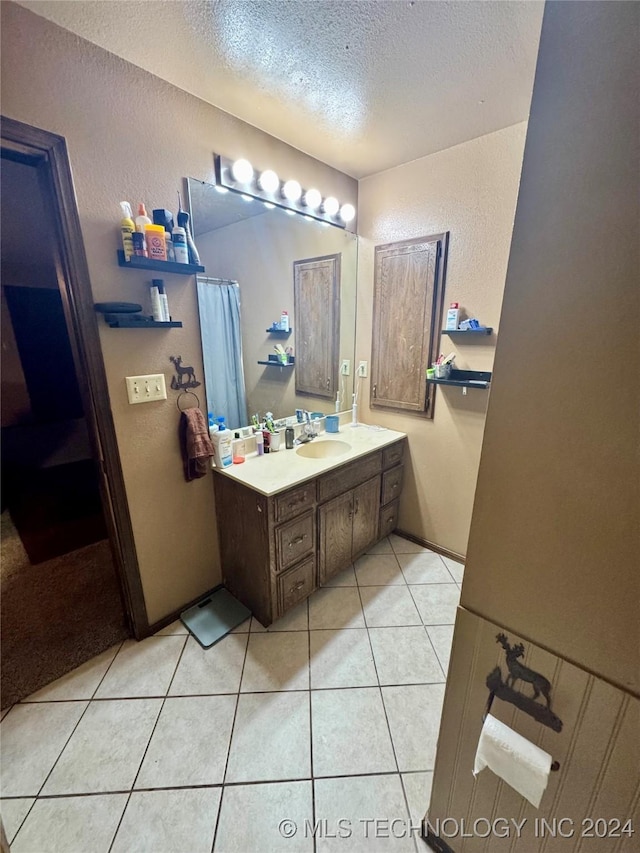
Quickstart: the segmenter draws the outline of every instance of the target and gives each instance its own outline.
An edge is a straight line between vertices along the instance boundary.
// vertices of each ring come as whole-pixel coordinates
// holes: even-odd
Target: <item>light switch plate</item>
[[[368,374],[368,366],[366,361],[360,361],[358,365],[357,376],[366,378]]]
[[[163,400],[167,399],[166,387],[164,374],[154,374],[152,375],[146,375],[126,377],[126,381],[128,398],[130,404],[135,404]]]
[[[350,375],[350,359],[343,359],[341,363],[340,372],[341,375],[348,376]]]

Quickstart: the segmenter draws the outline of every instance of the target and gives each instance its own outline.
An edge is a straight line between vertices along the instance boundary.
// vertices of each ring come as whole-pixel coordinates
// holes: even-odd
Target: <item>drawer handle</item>
[[[394,521],[394,517],[392,516],[387,519],[387,524],[389,524],[393,522]]]
[[[392,490],[393,490],[397,489],[399,485],[398,483],[394,483],[392,486]]]
[[[294,586],[290,587],[289,593],[290,592],[295,592],[302,588],[305,584],[305,580],[298,581]]]
[[[306,500],[306,492],[304,495],[294,500],[290,501],[289,502],[287,506],[289,507],[287,508],[293,508],[302,503]]]
[[[290,542],[289,544],[289,548],[291,548],[302,543],[307,537],[307,534],[303,534]]]

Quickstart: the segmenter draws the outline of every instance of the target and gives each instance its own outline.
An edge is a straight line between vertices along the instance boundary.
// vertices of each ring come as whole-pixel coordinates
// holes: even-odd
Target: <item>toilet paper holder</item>
[[[489,694],[482,718],[484,724],[487,717],[491,710],[494,699],[497,694],[492,690]],[[553,773],[560,769],[560,764],[557,760],[553,760],[550,769]]]

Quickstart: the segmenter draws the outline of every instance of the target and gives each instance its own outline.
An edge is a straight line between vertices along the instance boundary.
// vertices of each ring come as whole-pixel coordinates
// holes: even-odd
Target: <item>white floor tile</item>
[[[346,774],[361,774],[393,771],[397,769],[379,689],[375,688],[357,688],[356,689],[312,691],[313,760],[315,776],[334,776]]]
[[[437,683],[445,681],[444,674],[422,625],[411,627],[372,628],[369,632],[380,684],[387,685]]]
[[[307,601],[305,600],[288,612],[281,618],[272,623],[267,629],[254,617],[252,617],[251,626],[251,633],[275,632],[286,631],[306,631],[308,628],[308,614]]]
[[[396,555],[401,554],[427,552],[429,549],[396,534],[390,534],[389,540]]]
[[[340,588],[325,588],[317,590],[309,599],[309,626],[312,630],[321,629],[364,628],[365,624],[358,589],[351,587],[342,587]]]
[[[464,564],[458,562],[451,559],[452,558],[443,557],[443,559],[447,568],[452,575],[454,579],[457,583],[462,583],[464,571]]]
[[[348,851],[352,853],[415,851],[412,831],[399,774],[387,775],[315,779],[314,786],[316,821],[326,821],[326,832],[317,839],[317,853],[332,853],[336,851]],[[393,833],[390,826],[393,821]]]
[[[12,853],[85,853],[108,853],[119,820],[127,802],[127,793],[98,796],[38,799],[11,846]]]
[[[404,586],[372,587],[361,587],[360,591],[365,616],[368,627],[409,626],[422,624],[408,587]]]
[[[242,782],[309,778],[311,774],[310,742],[309,692],[274,693],[240,694],[230,751],[225,782]]]
[[[383,687],[382,691],[392,737],[400,771],[424,770],[433,770],[445,685],[443,684],[428,685]]]
[[[404,585],[405,581],[397,559],[394,554],[381,554],[375,555],[368,554],[356,560],[355,569],[358,586]]]
[[[121,644],[117,644],[96,657],[85,663],[29,696],[23,702],[34,702],[91,699],[117,653]]]
[[[2,753],[0,784],[0,793],[3,797],[14,796],[36,796],[87,706],[88,702],[67,702],[63,703],[16,705],[0,725],[0,734]]]
[[[402,774],[402,779],[410,809],[412,821],[416,824],[420,823],[424,818],[429,806],[433,777],[433,771],[428,772],[408,773]]]
[[[407,584],[447,583],[451,583],[452,578],[439,555],[433,552],[426,551],[418,554],[400,554],[397,558],[401,566]]]
[[[158,637],[165,636],[180,636],[189,634],[187,627],[179,620],[174,621],[174,622],[157,632],[154,636]]]
[[[0,801],[0,813],[8,842],[11,843],[33,803],[35,802],[35,798],[19,798],[17,799],[5,799]]]
[[[230,632],[231,634],[242,633],[248,633],[250,630],[252,619],[252,617],[249,617],[241,623]]]
[[[385,537],[377,543],[367,550],[367,554],[392,554],[394,553],[390,542],[388,537]]]
[[[411,586],[410,590],[425,625],[435,625],[454,624],[460,594],[460,590],[455,583],[449,584],[430,584]]]
[[[218,788],[190,789],[134,792],[128,804],[114,843],[111,853],[178,853],[182,851],[190,853],[210,853],[212,845],[222,789]]]
[[[310,834],[304,832],[305,822],[311,827],[313,823],[312,786],[311,781],[299,781],[226,787],[223,795],[214,853],[303,853],[313,853],[313,840]],[[279,830],[280,824],[285,820],[293,823],[297,829],[293,837],[285,839]]]
[[[187,638],[185,635],[164,637],[151,637],[139,642],[135,640],[127,640],[121,648],[96,693],[95,698],[122,698],[165,696]]]
[[[310,631],[311,655],[311,689],[376,686],[378,683],[367,631],[346,629],[341,631],[333,630]]]
[[[325,582],[324,587],[330,587],[357,586],[357,582],[353,565],[335,575]]]
[[[203,649],[193,637],[189,637],[169,690],[169,696],[186,695],[236,693],[239,687],[249,634],[242,634],[230,634],[208,649]]]
[[[43,790],[43,794],[77,794],[127,790],[131,788],[162,704],[161,699],[136,699],[132,700],[114,700],[91,703],[60,757]]]
[[[135,789],[219,784],[223,781],[236,701],[236,696],[194,696],[170,698],[166,700],[154,731],[135,785]]]
[[[427,627],[427,631],[444,672],[446,676],[448,669],[454,629],[454,625],[437,625]]]
[[[242,692],[253,692],[309,689],[309,635],[307,631],[285,631],[281,632],[254,634],[250,635],[241,687]]]

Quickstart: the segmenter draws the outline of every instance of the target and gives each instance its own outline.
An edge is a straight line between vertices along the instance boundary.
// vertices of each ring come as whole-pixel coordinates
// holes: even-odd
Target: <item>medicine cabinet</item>
[[[373,323],[370,398],[371,409],[386,408],[417,413],[429,418],[433,417],[434,385],[426,382],[426,369],[438,358],[439,336],[442,323],[443,299],[449,232],[377,246],[375,252]]]

